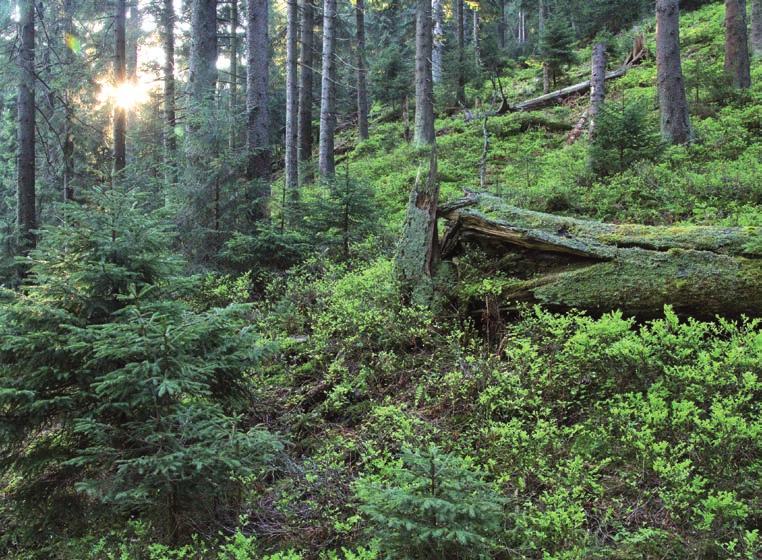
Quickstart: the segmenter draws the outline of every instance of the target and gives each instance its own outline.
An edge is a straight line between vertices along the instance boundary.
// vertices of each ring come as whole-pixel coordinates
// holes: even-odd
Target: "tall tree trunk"
[[[751,18],[752,22],[751,27],[751,43],[753,56],[758,58],[762,57],[762,0],[752,0],[752,13]]]
[[[365,140],[369,138],[369,131],[368,118],[369,108],[367,84],[367,70],[365,56],[366,45],[365,38],[365,5],[364,0],[357,0],[356,5],[356,31],[357,53],[357,101],[358,123],[358,131],[360,140]]]
[[[506,48],[506,30],[507,24],[506,20],[505,5],[506,0],[499,0],[499,9],[497,30],[498,38],[498,46],[501,50]]]
[[[444,33],[443,24],[444,15],[443,10],[442,0],[432,0],[433,34],[432,67],[432,79],[435,84],[441,83],[443,74]]]
[[[268,0],[248,0],[248,23],[246,32],[247,50],[247,142],[248,156],[247,177],[251,180],[256,180],[255,194],[256,200],[251,215],[256,221],[268,217],[267,205],[269,194],[269,181],[271,173],[271,150],[269,142],[270,122],[268,103],[268,78],[270,54],[268,24]]]
[[[133,0],[130,8],[130,12],[129,24],[127,30],[128,43],[127,54],[127,75],[130,81],[135,81],[137,77],[138,61],[138,44],[141,31],[140,24],[140,14],[137,0]]]
[[[746,0],[725,0],[725,55],[724,68],[734,87],[745,89],[751,87],[750,63],[747,28],[746,5]]]
[[[310,162],[312,149],[312,116],[313,94],[313,55],[314,33],[314,10],[313,0],[301,0],[301,10],[300,72],[298,119],[298,145],[299,179],[300,184],[308,183],[312,178]]]
[[[63,147],[62,151],[63,161],[63,184],[62,192],[64,202],[74,200],[74,191],[72,183],[74,172],[74,154],[73,111],[71,104],[70,86],[67,85],[64,97]],[[63,8],[64,22],[64,36],[67,41],[74,37],[74,0],[64,0]],[[67,44],[64,53],[66,67],[69,71],[73,69],[74,59],[73,45]]]
[[[521,45],[525,44],[527,40],[526,27],[526,14],[523,10],[519,12],[519,42]]]
[[[662,137],[668,142],[674,144],[681,144],[689,142],[692,136],[689,114],[681,63],[679,32],[679,0],[657,0],[656,5],[657,29],[656,37],[657,47],[657,83],[661,120]]]
[[[538,35],[539,41],[541,41],[545,31],[545,6],[543,0],[539,0],[538,7],[539,11],[538,16]],[[543,62],[542,70],[543,72],[543,93],[546,94],[550,92],[551,82],[550,69],[547,62]]]
[[[123,84],[126,79],[126,0],[117,0],[114,31],[115,35],[115,48],[114,73],[117,84]],[[126,164],[126,109],[116,105],[114,112],[114,123],[113,174],[115,178],[123,170]]]
[[[165,58],[163,71],[164,91],[164,135],[165,165],[167,169],[167,176],[169,184],[174,184],[177,179],[177,147],[176,124],[175,78],[174,74],[175,58],[174,32],[175,18],[173,0],[163,0],[163,4],[161,16],[162,26],[162,39]]]
[[[298,105],[298,74],[297,70],[298,10],[297,0],[287,0],[286,64],[286,112],[285,135],[285,189],[295,194],[298,184],[297,135]]]
[[[17,108],[17,137],[18,147],[17,170],[17,212],[18,242],[20,253],[25,254],[35,246],[36,240],[34,232],[36,228],[36,204],[35,181],[36,175],[35,156],[35,0],[19,0],[20,17],[19,26],[20,43],[19,58],[19,74]]]
[[[217,22],[217,0],[193,0],[193,5],[191,27],[191,38],[189,71],[189,83],[191,98],[194,104],[198,106],[206,105],[214,97],[218,75],[216,64],[218,55]]]
[[[606,43],[600,42],[594,45],[593,49],[591,69],[591,87],[589,117],[589,131],[591,139],[595,134],[595,128],[598,115],[603,105],[605,97],[606,63],[607,63],[606,50]]]
[[[230,11],[230,87],[229,110],[231,117],[231,128],[229,138],[229,147],[232,151],[237,147],[238,141],[237,135],[238,127],[236,127],[238,110],[238,81],[239,79],[238,72],[239,39],[238,34],[239,21],[238,0],[231,0]]]
[[[427,145],[433,143],[435,138],[434,131],[433,96],[432,69],[432,35],[431,0],[417,0],[416,9],[416,46],[415,69],[415,90],[416,94],[414,140],[416,144]]]
[[[466,104],[465,89],[465,32],[464,9],[464,0],[455,0],[456,25],[458,57],[457,82],[457,93],[456,91],[457,102],[462,105]]]
[[[322,71],[319,149],[319,170],[322,179],[331,179],[335,173],[334,150],[334,139],[336,119],[335,110],[335,38],[336,0],[324,0],[323,35]]]
[[[473,13],[473,40],[475,59],[476,68],[480,68],[482,63],[481,60],[480,27],[480,14],[478,10],[474,8]]]

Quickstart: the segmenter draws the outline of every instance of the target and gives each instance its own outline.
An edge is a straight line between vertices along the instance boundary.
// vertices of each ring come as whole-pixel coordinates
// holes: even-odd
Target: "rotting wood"
[[[521,302],[540,303],[557,308],[575,308],[601,312],[618,309],[637,315],[658,315],[666,304],[681,312],[701,316],[721,315],[762,314],[762,227],[649,226],[634,224],[611,224],[525,210],[511,206],[493,195],[470,193],[466,198],[441,207],[438,215],[448,222],[441,249],[444,258],[454,259],[478,247],[502,262],[501,275],[509,279],[499,297],[508,306]]]

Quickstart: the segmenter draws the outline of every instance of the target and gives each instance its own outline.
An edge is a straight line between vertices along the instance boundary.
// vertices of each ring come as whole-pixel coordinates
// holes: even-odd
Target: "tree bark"
[[[239,78],[238,71],[239,41],[238,31],[239,23],[239,19],[238,0],[231,0],[230,13],[230,30],[231,34],[230,43],[230,90],[229,109],[231,117],[231,127],[229,139],[229,148],[234,151],[238,144],[238,138],[237,131],[240,129],[236,126],[238,111],[238,82]]]
[[[540,41],[541,41],[545,31],[545,8],[543,0],[539,0],[538,5],[538,36]],[[551,84],[550,69],[547,63],[543,61],[542,69],[543,89],[543,93],[546,94],[550,92]]]
[[[74,154],[73,111],[71,103],[71,86],[67,85],[65,93],[64,106],[63,147],[62,151],[63,161],[63,179],[62,192],[64,202],[74,201],[74,190],[72,182],[74,175]],[[67,40],[74,37],[74,11],[73,0],[64,0],[63,8],[64,22],[64,35]],[[64,51],[66,69],[73,69],[74,59],[73,47],[67,44]]]
[[[517,42],[521,45],[526,44],[526,16],[524,10],[519,10],[518,14],[517,37]]]
[[[216,64],[218,55],[217,24],[217,0],[193,0],[193,5],[191,27],[191,38],[189,72],[189,83],[191,98],[194,104],[198,106],[207,105],[214,97],[218,75]]]
[[[473,43],[474,47],[475,63],[478,69],[482,66],[481,58],[480,28],[480,15],[478,10],[474,9],[473,12]]]
[[[435,84],[441,83],[443,75],[444,33],[443,24],[444,15],[443,10],[442,0],[432,0],[433,32],[432,63],[432,79]]]
[[[37,227],[35,182],[36,178],[35,150],[35,0],[19,0],[19,27],[20,45],[18,57],[19,63],[19,74],[17,108],[17,141],[18,145],[17,170],[17,211],[18,245],[19,252],[24,255],[36,245],[36,239],[34,231]]]
[[[298,119],[298,145],[299,179],[300,184],[308,183],[312,179],[311,165],[312,140],[313,64],[314,23],[314,8],[312,0],[301,0],[301,10],[300,72]]]
[[[499,9],[497,30],[498,38],[498,46],[501,50],[506,48],[506,30],[507,24],[506,20],[505,7],[506,0],[499,0]]]
[[[591,66],[591,87],[589,116],[589,132],[591,139],[595,134],[596,119],[603,105],[605,98],[606,62],[606,47],[605,43],[599,42],[594,45],[593,50]]]
[[[751,85],[750,62],[747,27],[746,6],[746,0],[725,0],[725,52],[724,69],[734,87],[747,90]]]
[[[433,279],[439,259],[439,244],[437,238],[437,214],[439,191],[437,176],[437,163],[436,148],[432,147],[430,155],[429,168],[425,179],[421,179],[421,169],[409,199],[406,218],[395,260],[395,269],[406,299],[411,302],[422,305],[430,305],[433,295]]]
[[[505,286],[501,299],[508,303],[522,302],[541,303],[551,307],[583,309],[598,312],[620,309],[628,313],[643,315],[660,314],[665,305],[672,305],[677,311],[705,316],[762,312],[762,228],[688,227],[656,227],[628,224],[608,224],[528,211],[511,206],[495,196],[479,194],[441,208],[439,214],[449,222],[442,246],[443,256],[449,257],[469,250],[469,245],[475,243],[488,253],[499,257],[512,252],[513,258],[500,260],[507,265],[501,273],[511,279]]]
[[[269,141],[270,129],[270,120],[268,103],[269,65],[270,52],[268,22],[268,0],[248,0],[248,23],[246,32],[247,50],[247,145],[248,155],[247,178],[255,182],[254,189],[255,201],[251,216],[256,220],[265,219],[268,215],[267,205],[269,197],[269,183],[271,172],[271,150]]]
[[[175,99],[176,91],[174,71],[175,61],[174,29],[175,19],[173,0],[163,0],[161,17],[162,27],[162,40],[165,58],[163,70],[164,96],[164,135],[165,165],[167,169],[167,177],[169,184],[174,184],[177,179],[177,166],[176,103]]]
[[[416,102],[415,110],[414,143],[427,146],[435,141],[434,127],[433,96],[432,67],[432,33],[431,0],[417,0],[416,9],[416,53],[415,80]]]
[[[334,147],[334,141],[336,121],[335,106],[335,21],[337,16],[336,5],[336,0],[324,0],[322,70],[319,147],[319,171],[322,179],[331,179],[335,174]]]
[[[115,37],[115,48],[114,71],[116,83],[120,85],[126,81],[126,0],[117,0],[114,29]],[[115,179],[126,165],[126,109],[116,104],[114,111],[114,122],[113,175]]]
[[[356,15],[357,68],[357,102],[358,124],[358,132],[360,140],[367,140],[369,137],[369,131],[368,118],[369,108],[367,84],[366,50],[365,31],[365,5],[364,0],[357,0],[355,9]]]
[[[751,43],[753,56],[758,58],[762,57],[762,0],[752,0],[752,13],[751,18],[752,22],[751,27]]]
[[[137,78],[138,62],[138,44],[141,31],[140,24],[140,14],[137,0],[133,0],[130,8],[130,12],[129,24],[127,30],[128,43],[127,58],[127,75],[130,81],[135,81]]]
[[[464,10],[464,0],[455,0],[456,25],[458,62],[457,75],[457,86],[456,97],[459,104],[465,106],[466,101],[465,92],[465,33]]]
[[[297,128],[298,114],[298,75],[297,71],[298,11],[297,0],[287,0],[286,64],[286,112],[285,135],[285,187],[287,191],[295,192],[298,186],[298,169],[297,150],[298,132]]]
[[[681,64],[679,29],[679,0],[657,0],[656,5],[657,29],[656,37],[657,47],[657,85],[661,118],[661,129],[664,140],[673,144],[683,144],[691,141],[692,135],[684,82]]]

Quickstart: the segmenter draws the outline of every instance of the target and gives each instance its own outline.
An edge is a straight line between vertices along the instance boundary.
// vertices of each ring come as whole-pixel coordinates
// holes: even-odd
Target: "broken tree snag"
[[[762,228],[735,228],[684,226],[661,227],[626,224],[610,224],[530,211],[514,207],[491,195],[473,193],[467,198],[442,207],[439,214],[449,223],[441,246],[444,258],[466,254],[477,246],[500,262],[500,274],[511,279],[505,283],[501,298],[507,306],[520,302],[540,303],[555,308],[575,308],[601,312],[619,309],[631,314],[647,316],[659,315],[665,305],[671,305],[679,312],[701,316],[720,314],[762,314]]]
[[[421,178],[422,172],[421,168],[410,196],[403,232],[399,243],[395,260],[396,275],[401,284],[404,297],[415,304],[428,305],[433,297],[433,279],[440,256],[437,235],[437,214],[439,190],[437,179],[437,159],[435,144],[430,150],[428,170],[425,178]]]

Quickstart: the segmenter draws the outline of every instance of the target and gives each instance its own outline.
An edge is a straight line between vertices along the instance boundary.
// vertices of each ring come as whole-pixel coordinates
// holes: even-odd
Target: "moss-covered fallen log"
[[[447,231],[442,242],[443,257],[452,257],[466,252],[476,244],[504,264],[501,273],[513,280],[505,283],[501,298],[507,304],[521,301],[542,303],[552,307],[575,308],[599,311],[618,309],[641,315],[658,314],[666,303],[683,312],[698,315],[729,314],[762,314],[762,228],[738,228],[683,226],[658,227],[629,224],[610,224],[529,211],[514,207],[491,195],[475,194],[440,209],[439,215],[447,220]]]

